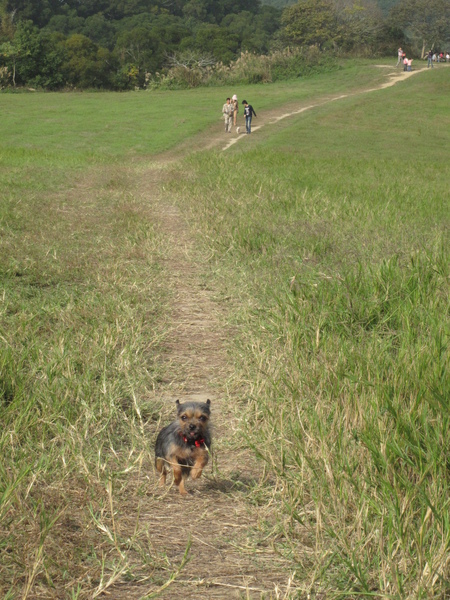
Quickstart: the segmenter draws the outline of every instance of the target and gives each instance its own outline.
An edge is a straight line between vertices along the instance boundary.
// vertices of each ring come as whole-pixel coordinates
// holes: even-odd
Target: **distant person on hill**
[[[450,55],[447,51],[446,56],[446,62],[450,62]]]
[[[407,71],[412,71],[412,65],[413,59],[408,59],[407,64]]]
[[[431,65],[431,68],[433,68],[433,54],[432,50],[428,50],[430,51],[427,54],[427,67],[428,69]]]
[[[396,66],[397,67],[401,64],[403,57],[403,50],[400,46],[398,49],[398,60]]]
[[[225,132],[231,132],[232,125],[233,119],[233,106],[229,97],[226,99],[226,103],[223,106],[222,113],[224,117],[225,121]]]
[[[247,134],[251,134],[251,126],[252,118],[253,114],[256,118],[256,114],[252,106],[245,100],[244,99],[242,103],[244,106],[244,112],[246,128],[246,132]]]
[[[235,128],[236,126],[236,130],[238,133],[237,122],[237,118],[239,110],[238,105],[238,100],[237,95],[233,95],[232,97],[233,109],[234,110],[233,115],[233,124]]]
[[[407,71],[408,61],[407,57],[405,56],[403,60],[404,69],[402,70]]]

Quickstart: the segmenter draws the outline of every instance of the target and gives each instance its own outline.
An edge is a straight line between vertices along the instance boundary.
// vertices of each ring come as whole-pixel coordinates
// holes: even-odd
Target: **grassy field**
[[[272,513],[282,552],[291,559],[304,592],[324,592],[329,597],[445,598],[449,588],[450,508],[449,504],[448,276],[447,229],[448,224],[449,70],[435,69],[393,88],[332,103],[261,131],[223,154],[208,152],[188,158],[171,187],[213,258],[205,268],[205,281],[216,287],[229,310],[229,324],[238,325],[235,390],[245,394],[238,408],[245,414],[242,427],[249,446],[268,464],[278,483],[253,501],[277,507]],[[367,61],[303,81],[233,90],[112,94],[1,94],[0,183],[0,594],[5,598],[95,598],[122,575],[131,579],[163,561],[137,529],[127,544],[119,545],[114,523],[115,505],[125,505],[130,484],[153,460],[144,428],[158,419],[159,407],[148,400],[164,375],[163,348],[171,299],[164,272],[167,242],[156,227],[151,204],[139,194],[139,172],[155,156],[221,126],[220,113],[224,95],[247,95],[257,111],[379,84],[384,74]]]
[[[450,142],[449,81],[448,70],[428,76],[427,72],[393,88],[329,104],[292,120],[288,127],[265,128],[227,154],[195,156],[189,161],[190,180],[180,188],[182,202],[197,225],[200,240],[214,257],[208,277],[230,305],[231,321],[241,332],[233,349],[237,369],[235,391],[246,390],[239,409],[247,415],[243,427],[249,445],[277,475],[274,503],[286,554],[296,563],[305,593],[325,593],[324,597],[447,598],[450,591],[449,567],[450,545],[448,322],[448,269],[449,161],[441,160]]]
[[[34,149],[42,159],[47,158],[55,167],[60,165],[63,155],[70,163],[128,158],[151,155],[177,146],[208,127],[220,123],[222,107],[226,97],[236,93],[240,99],[252,99],[256,109],[268,109],[284,104],[329,93],[347,92],[364,85],[373,85],[382,81],[384,74],[367,61],[368,69],[359,64],[349,64],[342,70],[301,81],[285,82],[274,85],[257,85],[241,87],[231,90],[216,88],[206,88],[176,92],[92,93],[18,94],[0,94],[0,107],[3,117],[0,146],[4,160],[14,149],[23,151],[30,162]]]

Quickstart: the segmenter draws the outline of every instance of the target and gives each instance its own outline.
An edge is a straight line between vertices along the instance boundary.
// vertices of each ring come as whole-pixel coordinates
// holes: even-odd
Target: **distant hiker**
[[[237,116],[239,111],[238,104],[238,100],[237,95],[233,95],[232,97],[233,109],[233,124],[235,128],[236,126],[236,132],[237,130]]]
[[[407,57],[405,56],[403,60],[404,68],[404,69],[402,70],[407,71],[408,61]]]
[[[246,128],[246,132],[247,134],[251,134],[251,126],[252,116],[253,114],[256,118],[256,114],[252,106],[245,100],[244,99],[242,103],[244,106],[244,112]]]
[[[412,65],[413,59],[408,59],[407,64],[407,71],[412,71]]]
[[[231,132],[232,125],[233,119],[233,106],[229,97],[226,99],[226,103],[223,106],[222,113],[224,117],[225,121],[225,132]]]
[[[433,54],[432,50],[428,50],[430,51],[427,54],[427,67],[428,69],[431,65],[431,68],[433,68]]]
[[[398,60],[396,66],[397,67],[401,64],[403,57],[403,50],[400,46],[398,49]]]

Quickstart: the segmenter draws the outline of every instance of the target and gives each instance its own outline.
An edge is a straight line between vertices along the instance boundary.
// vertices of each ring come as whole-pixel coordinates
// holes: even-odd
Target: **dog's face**
[[[210,413],[210,399],[205,403],[189,402],[181,404],[177,399],[177,416],[182,434],[191,442],[203,437],[204,433],[208,428]]]

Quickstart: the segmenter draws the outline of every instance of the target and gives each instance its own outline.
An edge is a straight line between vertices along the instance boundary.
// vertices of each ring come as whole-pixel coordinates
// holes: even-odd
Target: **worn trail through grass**
[[[131,536],[141,527],[148,531],[149,547],[161,560],[139,580],[118,579],[107,589],[112,599],[149,597],[182,598],[290,598],[306,591],[299,582],[293,581],[289,561],[277,551],[277,544],[283,542],[270,532],[272,508],[266,496],[267,476],[241,441],[238,400],[228,387],[231,366],[227,356],[227,342],[234,334],[226,325],[226,303],[219,301],[214,289],[204,277],[203,265],[209,258],[198,253],[185,216],[169,193],[164,190],[164,184],[171,176],[171,165],[183,157],[184,149],[160,157],[147,165],[140,165],[138,189],[143,202],[153,206],[154,216],[170,250],[163,266],[173,298],[163,359],[163,376],[154,392],[154,399],[164,407],[160,423],[147,426],[148,439],[152,442],[159,428],[174,417],[175,399],[211,400],[214,437],[214,459],[198,482],[188,481],[188,499],[180,497],[175,487],[159,489],[156,473],[140,474],[130,486],[129,502],[121,510],[121,536]],[[282,108],[260,116],[254,130],[350,95],[336,97],[318,98],[316,102],[306,106]],[[223,146],[224,134],[221,127],[220,132],[195,140],[194,148],[227,149],[238,141],[245,141],[244,135],[234,137]],[[399,73],[388,71],[386,82],[378,88],[361,90],[351,95],[370,92],[390,86],[416,73]],[[148,484],[144,496],[132,495],[145,480]]]
[[[252,124],[252,131],[255,132],[267,125],[273,125],[287,118],[290,118],[310,110],[324,105],[330,102],[338,101],[347,98],[388,88],[424,70],[423,69],[413,71],[396,73],[390,70],[389,75],[389,79],[378,87],[365,89],[348,94],[342,94],[323,99],[299,108],[292,108],[281,114],[280,111],[271,111],[265,115],[264,123],[257,125]],[[244,137],[240,135],[230,140],[223,148],[224,152]],[[241,127],[240,133],[245,135],[245,128]]]

